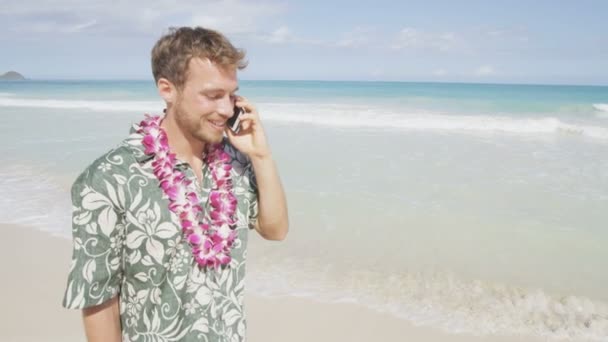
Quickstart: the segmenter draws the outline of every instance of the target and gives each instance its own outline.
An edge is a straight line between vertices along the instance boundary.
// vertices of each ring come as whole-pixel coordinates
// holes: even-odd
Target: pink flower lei
[[[175,154],[170,152],[167,135],[160,126],[161,118],[157,116],[146,116],[146,119],[141,122],[139,132],[144,135],[142,143],[145,148],[145,154],[155,156],[152,164],[154,173],[160,183],[160,187],[169,200],[169,209],[178,216],[181,222],[181,226],[187,240],[191,245],[194,258],[199,265],[212,267],[216,269],[222,265],[228,265],[231,260],[230,250],[238,233],[232,228],[236,222],[234,218],[237,205],[237,200],[232,189],[230,157],[221,147],[221,143],[208,146],[204,159],[208,165],[214,182],[210,194],[211,211],[204,215],[195,186],[192,181],[187,179],[184,173],[175,168],[177,159]]]

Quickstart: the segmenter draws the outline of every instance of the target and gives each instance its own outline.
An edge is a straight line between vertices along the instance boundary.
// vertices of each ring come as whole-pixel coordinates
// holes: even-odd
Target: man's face
[[[192,58],[189,63],[188,76],[182,90],[178,93],[175,105],[175,119],[180,128],[188,138],[194,138],[206,143],[216,143],[221,141],[227,120],[232,116],[238,83],[236,76],[236,69],[224,69],[207,60],[203,60],[199,58]]]

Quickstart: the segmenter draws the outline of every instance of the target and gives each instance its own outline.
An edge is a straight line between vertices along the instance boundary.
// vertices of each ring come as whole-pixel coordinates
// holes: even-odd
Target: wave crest
[[[568,123],[554,117],[541,116],[515,117],[504,115],[465,115],[450,113],[431,112],[418,109],[407,109],[397,110],[393,107],[384,107],[380,105],[329,104],[299,103],[260,103],[259,107],[262,118],[269,121],[318,125],[341,128],[386,129],[409,131],[438,131],[460,133],[502,133],[530,135],[535,134],[553,134],[558,133],[575,134],[597,139],[608,140],[608,127]],[[15,98],[11,96],[0,96],[0,107],[28,107],[62,109],[80,109],[103,112],[157,112],[164,107],[161,101],[121,101],[117,100],[101,101]],[[608,104],[595,104],[595,109],[608,112]]]
[[[594,104],[593,107],[595,110],[603,112],[608,112],[608,104],[600,103],[598,104]]]

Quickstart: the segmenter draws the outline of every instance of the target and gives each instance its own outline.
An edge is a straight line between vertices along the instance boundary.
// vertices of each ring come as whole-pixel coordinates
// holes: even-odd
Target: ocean
[[[257,105],[288,197],[291,227],[287,240],[280,243],[252,238],[248,258],[248,290],[264,296],[298,296],[326,302],[352,302],[423,325],[432,325],[455,333],[510,334],[602,341],[608,340],[608,112],[608,87],[370,82],[253,81],[241,81],[239,93]],[[163,106],[152,81],[26,81],[0,83],[0,192],[0,222],[31,226],[46,233],[70,239],[70,215],[69,188],[75,176],[93,159],[125,139],[131,124],[140,120],[144,113],[161,113]]]

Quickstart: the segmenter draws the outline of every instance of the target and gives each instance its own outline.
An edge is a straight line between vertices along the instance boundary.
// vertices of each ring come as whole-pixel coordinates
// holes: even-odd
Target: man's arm
[[[119,304],[119,294],[113,298],[100,305],[86,308],[82,310],[85,331],[88,342],[121,342],[121,328]]]
[[[276,166],[270,154],[267,155],[251,158],[253,169],[256,176],[256,180],[258,191],[258,205],[259,213],[255,228],[262,237],[269,240],[284,240],[288,232],[288,213],[285,194],[282,186]]]
[[[258,195],[258,216],[254,227],[262,237],[269,240],[283,240],[288,232],[288,216],[286,200],[277,169],[271,154],[256,108],[243,97],[238,96],[235,105],[244,108],[247,112],[240,115],[241,131],[235,133],[230,129],[226,129],[229,140],[239,151],[249,157],[252,165],[256,180]]]
[[[71,189],[72,207],[72,218],[73,252],[67,284],[62,305],[69,309],[79,309],[82,313],[85,333],[88,342],[120,342],[122,338],[119,302],[119,295],[121,291],[122,268],[121,264],[123,249],[121,244],[112,245],[112,241],[122,241],[125,233],[124,215],[120,212],[122,204],[116,198],[115,193],[122,190],[116,180],[116,175],[120,175],[118,167],[112,168],[112,172],[107,172],[99,166],[106,158],[99,158],[83,171],[74,182]],[[113,196],[109,191],[115,191]]]

